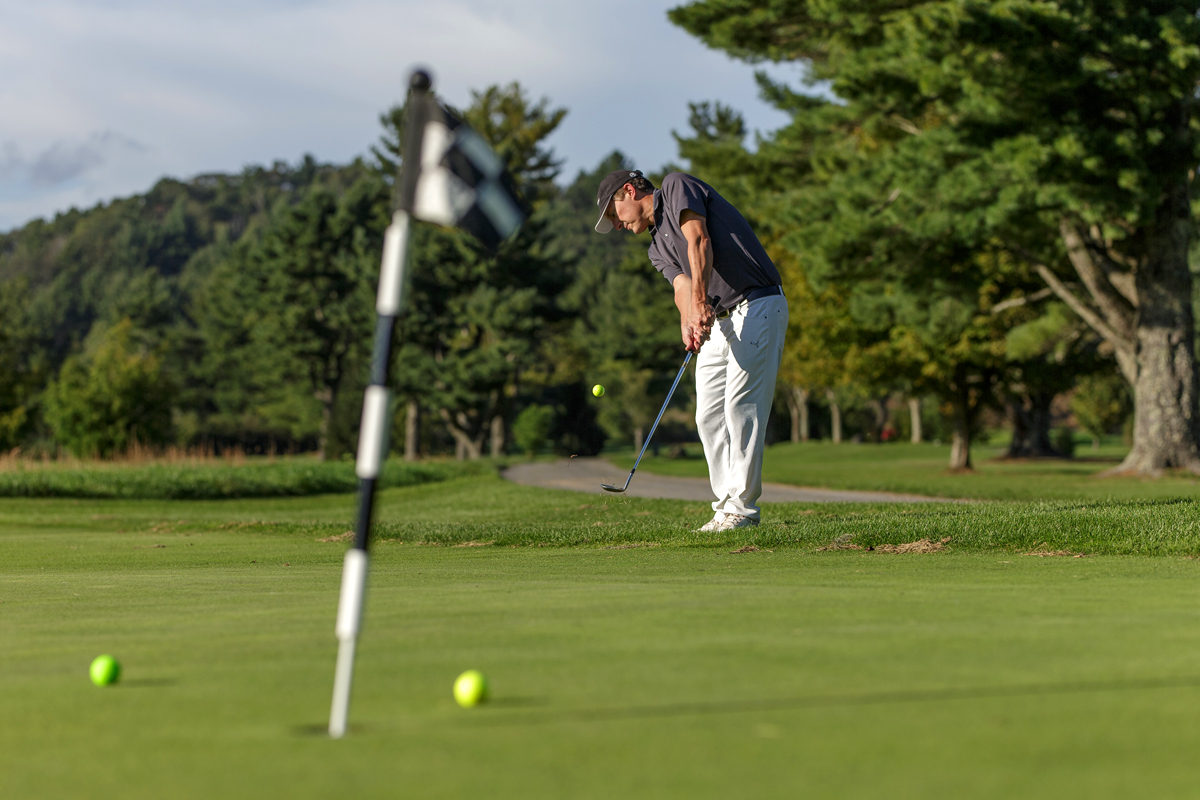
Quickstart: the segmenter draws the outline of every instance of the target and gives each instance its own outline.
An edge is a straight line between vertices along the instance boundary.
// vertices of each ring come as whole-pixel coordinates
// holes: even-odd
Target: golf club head
[[[617,493],[621,493],[625,492],[627,487],[617,487],[613,485],[607,484],[601,484],[601,488],[609,492]]]

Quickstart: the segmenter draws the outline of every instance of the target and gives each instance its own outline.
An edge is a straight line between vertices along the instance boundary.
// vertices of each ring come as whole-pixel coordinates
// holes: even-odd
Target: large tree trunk
[[[484,434],[480,433],[473,437],[470,432],[471,422],[463,412],[459,412],[456,417],[451,415],[450,410],[442,408],[439,412],[456,443],[456,459],[460,460],[469,459],[478,459],[482,457]]]
[[[875,413],[875,426],[874,435],[876,443],[882,443],[884,434],[888,419],[888,396],[871,400],[871,405]]]
[[[497,414],[492,418],[490,428],[490,454],[492,458],[499,458],[504,455],[505,443],[505,421],[502,415]]]
[[[644,427],[639,425],[634,427],[633,433],[634,447],[635,452],[640,452],[644,441]]]
[[[410,399],[406,405],[405,442],[405,461],[416,461],[419,457],[419,405],[417,401]]]
[[[318,434],[318,457],[320,461],[325,461],[329,456],[328,450],[330,442],[330,432],[336,395],[332,387],[327,386],[313,393],[321,404],[321,421]]]
[[[1157,221],[1148,244],[1148,258],[1135,275],[1139,306],[1136,325],[1138,370],[1135,393],[1134,447],[1115,472],[1156,473],[1167,468],[1182,468],[1200,473],[1200,415],[1198,405],[1191,276],[1187,261],[1191,224],[1187,186],[1181,182],[1159,209]]]
[[[1063,455],[1051,444],[1050,431],[1052,418],[1051,407],[1054,396],[1052,392],[1032,392],[1026,397],[1010,396],[1007,402],[1010,421],[1013,427],[1013,435],[1006,457],[1013,458],[1042,457],[1055,457]]]
[[[953,421],[952,443],[949,468],[953,470],[972,470],[970,447],[972,426],[974,412],[971,402],[971,395],[967,380],[968,376],[966,368],[961,366],[956,369]]]
[[[1146,232],[1145,256],[1133,259],[1118,251],[1096,226],[1087,231],[1065,218],[1059,228],[1073,267],[1087,290],[1091,303],[1082,300],[1043,264],[1034,265],[1049,287],[1110,345],[1123,374],[1135,390],[1134,447],[1122,463],[1110,472],[1155,474],[1165,468],[1183,468],[1200,473],[1200,411],[1198,407],[1196,364],[1193,337],[1192,282],[1186,259],[1192,226],[1186,178],[1181,175],[1167,188],[1154,225]]]
[[[1007,402],[1007,406],[1009,422],[1012,427],[1012,436],[1006,457],[1011,458],[1023,457],[1027,455],[1028,445],[1030,438],[1031,419],[1028,411],[1022,403],[1020,398],[1010,397]]]
[[[969,470],[973,469],[970,456],[970,433],[959,422],[956,418],[952,436],[952,445],[949,466],[951,470]]]
[[[797,386],[792,386],[787,389],[786,395],[791,419],[791,442],[807,442],[809,438],[808,390]]]
[[[922,442],[921,402],[920,398],[914,397],[909,397],[908,404],[910,413],[911,427],[911,443],[918,444]]]
[[[836,401],[836,396],[833,390],[826,390],[826,397],[830,408],[831,416],[831,437],[833,445],[842,443],[842,424],[840,408]]]
[[[791,425],[790,432],[790,441],[794,443],[800,442],[800,411],[799,406],[792,400],[790,390],[788,393],[788,405]]]
[[[809,408],[808,404],[809,394],[808,390],[797,387],[792,390],[796,396],[800,412],[799,427],[800,442],[808,442],[810,439],[810,425]]]

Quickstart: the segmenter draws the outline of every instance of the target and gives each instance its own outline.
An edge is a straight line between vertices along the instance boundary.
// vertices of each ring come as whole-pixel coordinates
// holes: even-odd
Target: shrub
[[[532,458],[544,443],[549,435],[552,426],[554,411],[552,407],[539,405],[529,405],[517,417],[512,426],[514,438],[519,447]]]
[[[1073,457],[1075,448],[1074,431],[1065,427],[1058,430],[1054,437],[1054,448],[1063,456],[1069,458]]]
[[[105,330],[93,350],[67,358],[57,378],[46,388],[45,417],[59,442],[77,456],[107,456],[123,450],[135,442],[146,444],[159,444],[167,442],[171,428],[171,390],[163,379],[160,355],[137,346],[133,339],[133,326],[128,318]]]
[[[1071,409],[1080,426],[1093,437],[1093,449],[1098,448],[1100,436],[1111,432],[1130,416],[1132,409],[1132,400],[1127,382],[1118,374],[1088,375],[1079,380],[1076,391],[1071,399]]]

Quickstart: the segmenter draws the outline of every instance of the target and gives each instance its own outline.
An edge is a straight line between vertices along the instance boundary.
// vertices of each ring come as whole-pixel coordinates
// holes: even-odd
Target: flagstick
[[[420,144],[425,115],[425,96],[430,84],[428,75],[417,71],[412,77],[401,171],[398,182],[400,207],[385,233],[377,300],[377,320],[369,386],[365,393],[355,472],[359,479],[358,513],[354,546],[346,553],[335,631],[339,644],[329,728],[331,738],[340,738],[346,734],[357,640],[361,622],[368,564],[367,554],[376,485],[387,452],[390,432],[389,416],[391,393],[387,387],[395,320],[400,312],[408,247],[410,217],[405,209],[411,208],[420,159]]]

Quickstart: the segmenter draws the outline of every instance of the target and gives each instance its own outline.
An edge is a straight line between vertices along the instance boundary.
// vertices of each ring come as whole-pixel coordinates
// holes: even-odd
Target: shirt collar
[[[656,235],[657,231],[661,224],[663,216],[663,208],[664,202],[661,188],[653,190],[653,220],[649,230],[652,236]]]

